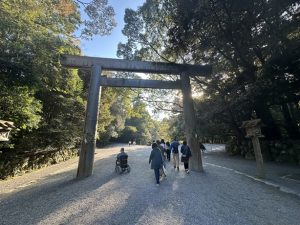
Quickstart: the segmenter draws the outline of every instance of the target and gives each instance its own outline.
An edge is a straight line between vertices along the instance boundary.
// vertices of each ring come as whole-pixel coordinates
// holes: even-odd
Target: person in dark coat
[[[160,182],[159,181],[160,172],[159,172],[162,167],[163,161],[160,149],[159,149],[157,144],[155,143],[152,144],[152,150],[149,159],[149,165],[151,162],[151,169],[155,170],[154,171],[157,185],[159,185]]]
[[[128,159],[126,158],[128,158],[127,152],[126,154],[124,148],[122,148],[121,147],[120,152],[117,156],[117,160],[120,161],[124,158]]]
[[[181,154],[182,152],[181,160],[184,164],[185,171],[188,175],[189,173],[189,158],[192,156],[191,151],[189,146],[188,146],[186,141],[183,141],[183,145],[181,147]]]
[[[200,142],[199,144],[200,148],[200,149],[203,153],[206,149],[204,145]]]

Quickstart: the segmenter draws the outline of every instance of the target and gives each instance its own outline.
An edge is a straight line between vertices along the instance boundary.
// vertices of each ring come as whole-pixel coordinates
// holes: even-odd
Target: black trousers
[[[189,169],[189,162],[184,162],[184,167],[185,169]]]
[[[159,171],[160,169],[159,168],[155,168],[154,171],[157,185],[158,184],[160,183],[159,180]]]
[[[169,149],[167,151],[166,149],[167,159],[169,162],[170,160],[170,155],[171,153]]]

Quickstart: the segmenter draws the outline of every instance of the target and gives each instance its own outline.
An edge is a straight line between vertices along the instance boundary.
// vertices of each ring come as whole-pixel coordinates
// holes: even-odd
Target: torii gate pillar
[[[101,92],[100,79],[101,71],[101,67],[98,65],[93,65],[91,72],[91,76],[89,89],[88,96],[85,121],[84,134],[82,142],[77,173],[77,178],[82,178],[87,177],[92,175],[94,158],[96,143],[96,134],[98,117],[99,99]]]
[[[183,104],[184,112],[185,128],[185,132],[187,140],[187,142],[190,147],[192,152],[192,156],[190,159],[190,169],[194,171],[199,171],[197,172],[203,171],[203,167],[201,153],[199,143],[196,134],[196,126],[195,111],[192,97],[190,81],[190,77],[186,74],[182,74],[181,73],[180,78],[182,84]]]

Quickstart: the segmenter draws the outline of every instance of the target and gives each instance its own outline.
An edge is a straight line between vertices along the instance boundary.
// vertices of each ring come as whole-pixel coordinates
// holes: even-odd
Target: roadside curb
[[[300,198],[300,193],[294,191],[281,185],[271,182],[265,179],[258,178],[253,176],[236,170],[226,167],[215,164],[209,163],[204,163],[204,165],[206,165],[220,168],[225,169],[229,171],[231,171],[240,175],[246,176],[247,177],[253,180],[257,181],[261,183],[263,183],[269,186],[271,186],[285,193],[295,195]]]

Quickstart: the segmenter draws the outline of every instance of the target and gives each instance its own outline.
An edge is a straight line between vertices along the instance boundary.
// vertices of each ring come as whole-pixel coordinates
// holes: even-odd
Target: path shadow
[[[58,174],[46,176],[46,182],[41,184],[38,183],[23,190],[2,198],[0,202],[0,210],[2,215],[6,215],[0,219],[0,224],[36,224],[48,215],[63,208],[67,205],[80,199],[109,182],[119,176],[112,170],[115,157],[111,156],[109,157],[95,161],[94,166],[94,171],[93,176],[81,180],[75,179],[76,170],[72,170]],[[116,186],[117,190],[120,187]]]

